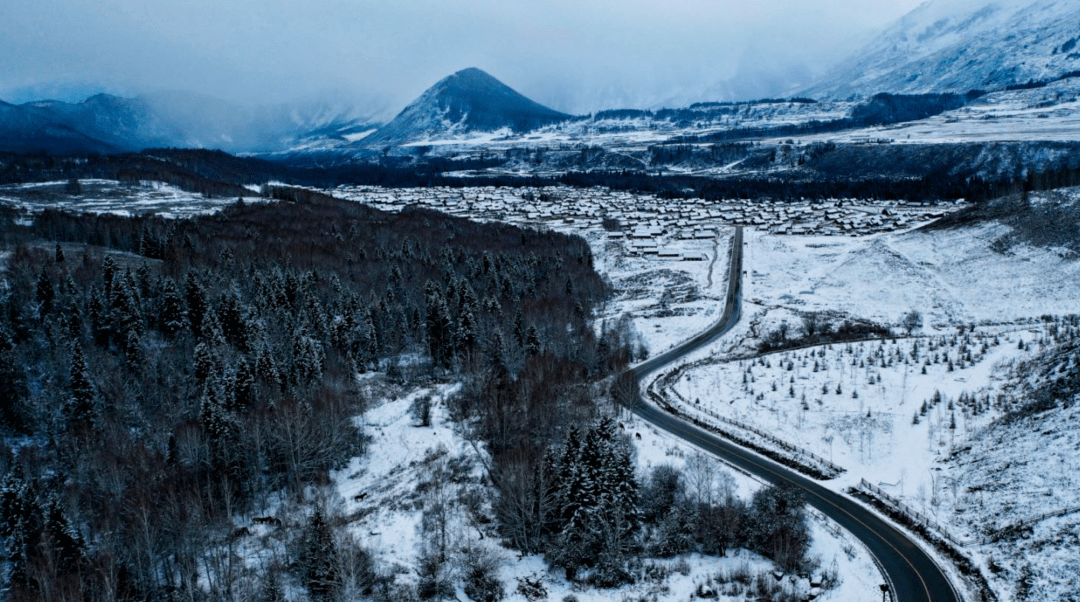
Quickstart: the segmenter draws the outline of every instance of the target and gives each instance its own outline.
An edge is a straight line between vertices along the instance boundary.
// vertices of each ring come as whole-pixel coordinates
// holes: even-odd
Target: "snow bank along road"
[[[906,534],[898,530],[866,508],[806,477],[686,422],[659,409],[642,398],[631,410],[642,419],[736,466],[772,483],[789,485],[801,491],[808,503],[849,531],[866,545],[887,574],[893,599],[899,602],[962,602],[939,566]],[[743,244],[743,229],[739,226],[733,239],[728,284],[723,315],[714,325],[686,342],[631,369],[642,391],[648,375],[678,359],[708,344],[731,330],[740,317]]]

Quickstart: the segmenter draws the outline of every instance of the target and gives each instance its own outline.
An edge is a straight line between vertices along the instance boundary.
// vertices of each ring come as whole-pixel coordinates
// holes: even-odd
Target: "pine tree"
[[[111,333],[104,303],[98,289],[94,288],[91,292],[89,302],[90,324],[95,344],[99,346],[107,346],[111,337]]]
[[[293,379],[295,383],[302,385],[310,384],[322,376],[323,371],[324,355],[322,344],[302,330],[298,330],[293,336]]]
[[[206,343],[200,342],[195,346],[193,356],[193,365],[196,382],[200,384],[205,382],[209,377],[217,372],[217,358]]]
[[[498,369],[505,369],[505,347],[502,332],[496,331],[491,340],[488,352],[490,363]]]
[[[235,407],[240,410],[248,409],[254,406],[257,400],[255,371],[245,357],[241,357],[236,368],[234,382],[234,391],[233,398]]]
[[[548,448],[537,468],[538,476],[537,482],[542,488],[537,495],[540,526],[540,536],[546,540],[554,537],[561,529],[561,522],[562,496],[565,486],[565,475],[560,468],[561,463],[559,454],[552,448]]]
[[[141,310],[133,288],[123,279],[118,279],[113,286],[114,294],[112,298],[112,315],[113,331],[117,334],[125,352],[133,351],[128,344],[132,341],[138,341],[144,332]]]
[[[208,299],[204,288],[193,273],[189,273],[185,285],[185,299],[188,311],[187,312],[188,322],[193,334],[197,339],[202,338],[203,332],[203,322],[208,306]]]
[[[631,448],[624,443],[614,442],[610,448],[612,453],[611,464],[611,480],[610,484],[614,507],[622,515],[624,532],[621,537],[630,537],[640,527],[639,494],[639,487],[635,475]]]
[[[465,308],[460,315],[459,327],[457,337],[460,350],[465,354],[472,352],[475,348],[476,344],[476,321],[471,308]]]
[[[313,599],[318,600],[331,600],[339,589],[338,552],[333,536],[332,530],[321,509],[317,508],[313,514],[306,530],[305,562],[304,583]]]
[[[187,323],[184,314],[183,303],[174,281],[170,278],[165,278],[162,284],[161,300],[159,309],[157,322],[161,331],[167,335],[172,336],[180,332]]]
[[[247,320],[239,296],[235,290],[228,290],[221,298],[216,312],[220,322],[225,339],[236,348],[242,351],[248,351],[248,331]]]
[[[514,340],[519,349],[525,347],[525,331],[522,312],[518,310],[515,316],[513,331]]]
[[[240,429],[239,421],[226,409],[223,388],[219,382],[207,382],[204,388],[200,410],[200,422],[207,439],[210,455],[211,470],[219,476],[241,477],[242,467],[236,461],[235,449]],[[240,483],[238,478],[235,483]]]
[[[43,265],[37,280],[35,298],[39,306],[39,311],[42,317],[51,313],[56,293],[50,277]]]
[[[284,591],[279,579],[278,571],[272,568],[267,570],[266,580],[260,593],[260,598],[259,602],[286,602]]]
[[[450,318],[444,298],[437,285],[429,282],[426,288],[426,322],[429,352],[435,367],[448,367],[452,351],[452,330]]]
[[[85,547],[81,535],[69,519],[57,498],[53,497],[47,503],[44,514],[43,536],[55,553],[56,563],[63,571],[67,572],[76,570],[83,560]]]
[[[541,345],[538,332],[534,324],[529,326],[526,336],[526,348],[527,354],[531,357],[539,354],[541,350]]]
[[[6,542],[8,565],[8,580],[13,585],[29,585],[28,570],[42,530],[41,511],[37,501],[37,493],[31,483],[27,482],[17,467],[6,476],[3,485],[0,489],[0,535]]]
[[[570,492],[572,488],[572,483],[578,474],[578,461],[581,451],[581,435],[576,425],[571,424],[566,435],[557,464],[555,481],[558,485],[556,503],[558,510],[557,530],[561,532],[577,508],[571,505],[576,502],[576,492],[573,503],[570,499]]]
[[[256,356],[255,371],[259,379],[267,383],[280,384],[281,378],[277,365],[267,346],[261,346]]]
[[[113,289],[116,273],[118,268],[112,256],[106,255],[102,262],[102,272],[104,291],[106,299],[111,299],[113,294]]]
[[[80,344],[77,340],[73,346],[73,350],[70,363],[69,382],[69,396],[65,408],[66,414],[69,421],[79,421],[93,419],[95,412],[94,402],[96,396]]]

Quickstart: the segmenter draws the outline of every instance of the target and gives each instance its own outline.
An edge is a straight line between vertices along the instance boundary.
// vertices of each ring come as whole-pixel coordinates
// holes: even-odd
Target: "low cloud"
[[[49,95],[75,97],[84,92],[108,91],[127,95],[180,89],[253,105],[335,98],[390,115],[443,76],[470,65],[482,68],[525,94],[561,110],[578,113],[616,106],[647,107],[698,100],[760,97],[800,84],[868,36],[915,7],[920,0],[814,0],[760,0],[754,3],[708,0],[619,0],[519,2],[496,0],[408,0],[400,3],[348,0],[197,0],[170,3],[141,0],[39,0],[6,5],[0,28],[6,51],[0,61],[0,99],[22,101]]]

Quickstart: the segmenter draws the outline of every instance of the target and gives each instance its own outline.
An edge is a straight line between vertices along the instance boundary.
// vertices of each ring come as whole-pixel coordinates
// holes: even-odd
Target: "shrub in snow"
[[[539,600],[543,600],[547,598],[547,591],[539,577],[522,577],[517,579],[518,583],[517,592],[531,602]]]
[[[464,593],[475,602],[500,602],[505,595],[503,584],[496,576],[497,567],[495,562],[481,554],[473,554],[466,558],[464,580]]]
[[[410,409],[412,416],[417,425],[423,427],[427,427],[431,426],[431,419],[432,399],[430,395],[424,395],[415,397]]]

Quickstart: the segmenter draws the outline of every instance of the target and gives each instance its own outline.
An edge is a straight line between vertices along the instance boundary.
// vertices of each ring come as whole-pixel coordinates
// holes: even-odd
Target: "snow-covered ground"
[[[965,107],[922,120],[893,125],[856,129],[838,133],[830,133],[799,137],[800,143],[829,141],[847,143],[865,140],[887,139],[897,144],[922,143],[954,143],[1000,141],[1080,141],[1080,84],[1075,78],[1052,83],[1044,88],[994,92]],[[768,141],[778,143],[787,138],[776,138]]]
[[[732,420],[750,425],[840,464],[848,471],[828,484],[840,491],[866,480],[942,524],[964,547],[1004,600],[1073,600],[1078,587],[1080,513],[1038,521],[1027,534],[991,541],[996,530],[1040,514],[1080,506],[1080,487],[1071,469],[1080,457],[1080,430],[1075,407],[1017,423],[999,420],[1019,403],[1012,368],[1037,356],[1051,344],[1044,316],[1075,314],[1079,306],[1080,266],[1070,252],[1018,244],[1001,253],[990,246],[1010,230],[1002,224],[985,224],[949,230],[915,231],[858,238],[777,236],[747,231],[743,319],[729,336],[685,359],[666,397],[706,421]],[[806,315],[820,313],[832,320],[867,319],[889,326],[899,335],[901,316],[914,309],[922,312],[926,323],[911,336],[891,340],[822,345],[750,358],[763,337],[785,322],[796,337]]]
[[[421,491],[430,475],[449,468],[449,485],[455,497],[470,487],[479,487],[483,475],[484,453],[469,443],[449,416],[445,400],[457,391],[458,385],[444,385],[407,391],[381,389],[390,395],[359,418],[370,438],[366,453],[332,475],[338,504],[350,530],[365,544],[399,583],[415,583],[417,559],[420,553],[422,512],[426,493]],[[541,556],[523,556],[499,544],[490,526],[475,523],[464,508],[457,509],[451,519],[452,547],[479,546],[488,548],[500,561],[499,575],[505,586],[508,602],[526,602],[516,585],[526,579],[539,580],[547,592],[547,600],[562,600],[571,594],[582,602],[598,602],[616,599],[652,599],[671,602],[687,600],[702,585],[730,594],[727,600],[746,600],[758,575],[771,580],[775,568],[771,561],[742,549],[722,558],[692,554],[670,559],[648,560],[664,578],[648,579],[614,590],[598,590],[570,583],[560,571],[549,572]],[[819,599],[841,602],[874,597],[882,576],[862,544],[824,517],[812,511],[810,520],[813,542],[810,554],[819,561],[820,571],[840,576],[838,585],[826,590]],[[656,465],[669,464],[682,469],[688,456],[698,452],[687,444],[632,417],[620,419],[634,444],[639,481]],[[433,399],[430,427],[417,426],[410,409],[416,399],[427,395]],[[732,470],[729,474],[737,495],[748,499],[762,484],[750,477]],[[810,588],[807,578],[792,582],[786,578],[782,587],[806,593]],[[369,378],[369,390],[378,389]]]
[[[86,179],[80,181],[81,191],[77,196],[65,193],[66,181],[7,185],[0,186],[0,203],[12,205],[33,212],[48,208],[86,213],[106,213],[124,216],[154,214],[166,217],[183,217],[216,212],[228,205],[236,202],[236,198],[207,197],[159,182],[126,183],[112,180]],[[262,198],[256,193],[249,198],[245,197],[245,202],[258,202]]]
[[[811,510],[810,521],[813,540],[810,555],[819,561],[821,568],[832,572],[840,576],[840,584],[818,599],[842,601],[873,599],[880,594],[879,585],[882,581],[882,576],[869,553],[860,542],[823,515]],[[629,432],[633,432],[639,471],[644,471],[661,464],[668,464],[680,468],[684,467],[687,458],[702,452],[684,441],[652,426],[636,417],[630,417],[624,421]],[[763,485],[759,480],[723,464],[723,470],[732,477],[738,495],[746,500]],[[725,563],[727,559],[707,558],[712,563]]]
[[[425,471],[430,472],[450,459],[457,458],[475,466],[461,477],[478,477],[479,458],[466,439],[456,434],[447,414],[446,397],[459,389],[458,385],[446,385],[435,388],[414,390],[405,395],[387,400],[369,410],[358,420],[371,438],[364,455],[352,459],[347,467],[332,474],[338,493],[345,504],[344,511],[350,520],[350,527],[359,534],[381,562],[413,568],[418,551],[421,512],[417,505],[419,498],[415,490]],[[431,427],[417,427],[410,410],[414,400],[423,395],[432,396]]]
[[[996,223],[952,230],[915,231],[858,238],[777,236],[748,231],[745,268],[748,272],[744,285],[747,313],[777,308],[797,312],[830,311],[895,325],[906,312],[917,309],[925,316],[928,327],[950,330],[956,325],[975,323],[998,324],[1049,314],[1061,315],[1076,312],[1080,295],[1080,264],[1056,250],[1020,245],[1005,254],[992,250],[991,243],[1010,232],[1008,227]]]
[[[743,318],[730,335],[691,356],[668,396],[674,403],[751,424],[833,461],[848,471],[832,485],[841,490],[863,478],[938,520],[966,546],[1005,600],[1024,599],[1013,585],[1031,581],[1029,599],[1066,600],[1077,590],[1080,513],[1038,521],[1023,539],[988,540],[994,530],[1040,514],[1080,505],[1080,486],[1071,471],[1080,455],[1080,416],[1075,408],[1051,413],[1043,422],[995,423],[1015,397],[1006,384],[1010,366],[1041,351],[1048,326],[1040,316],[1078,313],[1080,265],[1072,252],[1013,243],[1002,253],[992,243],[1010,234],[1009,226],[990,223],[949,230],[893,232],[859,237],[778,235],[746,228]],[[390,393],[363,418],[372,439],[368,455],[335,474],[336,495],[352,530],[404,581],[414,580],[422,500],[416,486],[432,467],[457,470],[463,486],[479,484],[483,455],[469,445],[449,420],[444,400],[455,388],[448,385],[427,390]],[[544,226],[584,236],[593,248],[597,269],[610,279],[617,294],[600,312],[599,320],[613,321],[626,314],[650,355],[662,352],[702,330],[720,316],[732,228],[719,226],[716,240],[681,240],[669,233],[660,241],[673,251],[706,253],[706,261],[672,261],[628,253],[628,239],[612,239],[596,219],[550,220]],[[64,182],[0,187],[0,201],[39,209],[46,206],[105,212],[186,215],[215,210],[234,200],[208,199],[163,185],[143,186],[84,180],[82,198],[63,196]],[[695,557],[672,561],[666,587],[646,583],[616,591],[577,591],[558,575],[546,573],[542,560],[495,548],[503,561],[501,575],[512,601],[517,581],[539,574],[553,600],[572,594],[585,601],[658,594],[660,599],[682,599],[712,576],[766,568],[767,561],[747,554],[731,560]],[[784,323],[796,334],[808,314],[821,313],[834,323],[846,319],[868,320],[898,329],[903,314],[918,309],[926,320],[913,336],[893,341],[838,344],[770,354],[758,360],[736,359],[753,353],[761,339]],[[844,584],[825,599],[876,599],[877,574],[863,549],[847,535],[815,519],[814,552],[828,568],[835,561]],[[661,462],[680,464],[690,449],[631,420],[641,473]],[[418,395],[433,395],[433,428],[414,427],[408,408]],[[480,541],[478,528],[461,512],[454,518],[459,541]],[[760,485],[735,473],[740,494],[747,495]],[[943,397],[921,411],[937,390]]]
[[[1074,403],[1071,408],[1053,410],[1032,420],[997,425],[969,438],[970,448],[950,459],[944,473],[948,477],[943,505],[950,509],[951,523],[960,529],[983,534],[982,541],[966,549],[988,568],[984,571],[1004,600],[1050,600],[1075,601],[1080,599],[1080,511],[1039,520],[1040,515],[1080,508],[1080,478],[1076,474],[1077,461],[1080,456],[1080,407]],[[1017,529],[1019,521],[1035,519],[1032,524]],[[993,529],[1005,529],[1001,537],[994,537]]]
[[[600,229],[584,229],[575,231],[590,242],[597,271],[610,278],[615,292],[613,299],[604,306],[600,320],[614,321],[626,314],[652,357],[690,338],[720,316],[725,291],[732,232],[730,227],[719,232],[715,240],[670,240],[665,247],[678,252],[702,252],[708,257],[706,261],[683,261],[661,260],[655,256],[627,254],[626,241],[612,241],[607,238],[607,233]]]
[[[996,328],[962,336],[949,335],[822,346],[770,354],[755,359],[707,362],[684,371],[672,387],[676,403],[690,413],[710,422],[710,413],[756,427],[828,459],[848,470],[832,484],[841,489],[858,484],[863,478],[929,515],[950,519],[941,501],[946,492],[943,464],[956,449],[969,445],[973,436],[1002,414],[999,408],[1003,365],[1031,357],[1043,330],[1035,327],[1017,330]],[[961,394],[975,396],[975,403],[960,403]],[[940,393],[940,402],[934,404],[935,393]],[[974,533],[957,534],[971,538]]]

